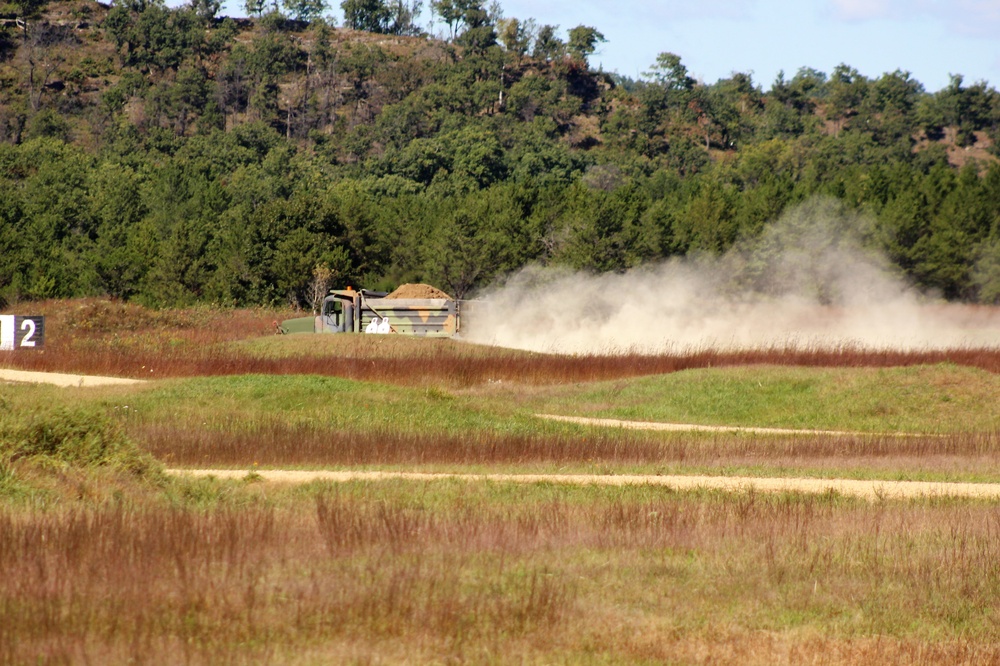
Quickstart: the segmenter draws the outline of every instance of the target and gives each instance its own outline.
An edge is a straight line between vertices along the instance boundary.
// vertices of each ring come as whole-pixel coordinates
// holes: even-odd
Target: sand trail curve
[[[845,437],[941,437],[944,435],[912,432],[874,432],[764,427],[751,426],[707,425],[665,422],[640,421],[603,418],[556,415],[535,413],[536,418],[591,426],[654,431],[683,432],[741,433],[748,434],[830,436]]]

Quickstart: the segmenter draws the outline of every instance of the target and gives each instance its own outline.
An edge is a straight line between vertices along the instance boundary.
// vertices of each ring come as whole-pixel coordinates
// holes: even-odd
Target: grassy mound
[[[58,474],[65,480],[74,473],[102,472],[132,480],[156,480],[162,478],[162,467],[157,461],[138,447],[126,434],[122,426],[110,418],[97,406],[41,406],[28,410],[14,410],[0,395],[0,495],[14,496],[45,488],[56,490],[48,478]]]

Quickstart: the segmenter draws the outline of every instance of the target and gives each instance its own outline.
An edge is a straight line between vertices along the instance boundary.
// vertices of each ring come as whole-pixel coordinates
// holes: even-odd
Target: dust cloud
[[[481,293],[463,320],[463,337],[474,342],[538,351],[566,353],[680,352],[694,349],[860,347],[874,349],[924,349],[1000,346],[1000,310],[947,304],[910,286],[884,257],[872,251],[878,231],[870,219],[846,213],[834,200],[813,199],[787,212],[758,238],[737,244],[726,255],[691,257],[636,268],[620,274],[589,274],[554,268],[528,267]]]

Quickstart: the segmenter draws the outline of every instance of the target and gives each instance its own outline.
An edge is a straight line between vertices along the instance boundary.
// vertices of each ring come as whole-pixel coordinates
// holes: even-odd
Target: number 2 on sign
[[[21,342],[21,347],[35,347],[35,341],[31,339],[34,335],[36,330],[34,321],[30,319],[26,319],[22,321],[20,328],[28,331]]]

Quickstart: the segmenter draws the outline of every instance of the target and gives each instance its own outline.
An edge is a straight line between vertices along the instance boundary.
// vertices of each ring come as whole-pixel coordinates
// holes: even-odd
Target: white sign
[[[44,342],[44,316],[30,316],[0,315],[0,350],[7,351],[18,349],[27,349],[43,347]]]

